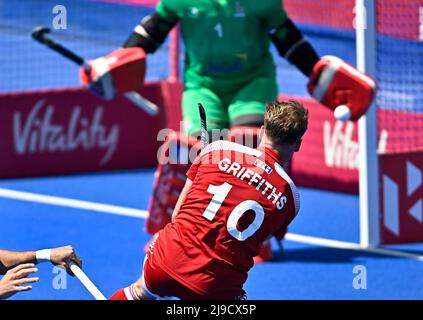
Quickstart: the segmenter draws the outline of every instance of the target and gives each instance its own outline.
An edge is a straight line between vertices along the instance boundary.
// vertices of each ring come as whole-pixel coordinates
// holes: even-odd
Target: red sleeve
[[[278,241],[283,240],[288,230],[288,227],[291,222],[295,219],[296,213],[295,205],[295,201],[294,197],[292,193],[293,192],[291,188],[286,184],[286,190],[290,190],[291,195],[289,197],[292,199],[284,206],[283,211],[285,219],[282,225],[274,232],[273,231],[273,235]]]
[[[191,180],[192,182],[195,179],[198,169],[201,164],[201,162],[199,161],[194,161],[194,162],[189,169],[186,174],[187,178]]]
[[[285,221],[273,234],[273,235],[278,241],[283,240],[288,230],[288,227],[290,223],[294,220],[295,216],[295,209],[293,208],[287,209],[290,211],[285,211],[286,216],[286,220]]]

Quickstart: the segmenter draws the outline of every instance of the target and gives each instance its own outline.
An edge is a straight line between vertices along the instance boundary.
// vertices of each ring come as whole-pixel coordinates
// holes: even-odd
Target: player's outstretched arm
[[[312,73],[313,68],[320,58],[310,43],[304,37],[302,33],[293,22],[291,19],[287,18],[284,22],[269,32],[269,37],[277,49],[280,56],[284,57],[286,59],[292,64],[296,66],[302,73],[309,78]]]
[[[375,85],[374,81],[369,77],[352,66],[346,63],[339,58],[332,56],[325,56],[320,59],[311,45],[303,36],[301,32],[289,18],[279,26],[270,32],[269,36],[277,48],[280,55],[296,66],[299,70],[309,78],[307,88],[311,96],[334,112],[335,117],[340,120],[351,120],[355,121],[365,114],[371,103],[374,97]]]
[[[8,270],[9,270],[21,264],[29,263],[36,264],[36,255],[35,251],[20,251],[22,252],[5,250],[0,249],[0,274],[6,274]]]
[[[366,113],[374,97],[375,91],[375,84],[372,79],[352,66],[346,63],[337,57],[327,56],[320,58],[310,43],[304,37],[302,33],[292,21],[288,17],[281,15],[283,22],[269,31],[269,37],[276,47],[280,55],[285,58],[292,64],[296,66],[301,72],[309,78],[307,88],[311,96],[328,108],[334,112],[335,118],[343,121],[350,120],[357,121],[360,117]],[[269,22],[275,19],[269,18]]]
[[[58,265],[64,267],[71,274],[70,270],[68,267],[68,262],[73,262],[80,267],[82,266],[82,261],[76,254],[74,250],[71,246],[65,246],[51,249],[47,249],[35,251],[18,251],[0,250],[0,274],[6,274],[7,271],[19,265],[30,263],[34,264],[46,261],[51,261],[54,265]]]
[[[132,33],[123,45],[124,48],[133,47],[139,47],[143,49],[147,53],[153,53],[162,45],[171,29],[176,25],[177,19],[168,18],[164,18],[162,14],[155,12],[154,14],[144,17],[138,25],[134,29]]]

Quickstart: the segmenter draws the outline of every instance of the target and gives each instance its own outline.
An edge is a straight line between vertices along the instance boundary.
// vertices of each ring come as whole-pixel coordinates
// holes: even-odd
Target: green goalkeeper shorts
[[[198,103],[202,103],[206,112],[208,130],[230,128],[236,126],[258,126],[262,124],[264,119],[265,103],[276,100],[278,93],[278,88],[274,71],[265,75],[261,75],[250,80],[236,81],[229,79],[222,81],[206,81],[211,78],[205,78],[204,81],[186,81],[182,99],[182,104],[184,128],[185,133],[192,135],[197,135],[201,130],[201,125],[198,108]]]

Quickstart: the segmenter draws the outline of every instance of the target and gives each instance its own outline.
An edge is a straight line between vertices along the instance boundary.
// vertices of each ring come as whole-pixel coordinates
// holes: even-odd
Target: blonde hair
[[[280,102],[276,101],[266,104],[266,110],[264,118],[264,126],[266,134],[274,144],[293,143],[300,141],[308,126],[308,110],[300,103],[294,100],[289,100]]]

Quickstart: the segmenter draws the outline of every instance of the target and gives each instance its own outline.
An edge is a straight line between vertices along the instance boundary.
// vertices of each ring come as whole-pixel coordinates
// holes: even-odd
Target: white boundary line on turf
[[[126,216],[140,218],[146,218],[148,213],[144,210],[130,208],[99,203],[86,201],[54,196],[51,196],[33,193],[0,188],[0,197],[30,202],[40,203],[59,206],[68,207],[105,213]]]
[[[384,255],[394,256],[422,261],[423,261],[423,255],[416,254],[407,252],[388,249],[378,248],[373,248],[361,247],[358,243],[346,242],[341,241],[308,236],[301,235],[297,234],[287,233],[285,237],[286,240],[296,242],[315,245],[334,248],[338,249],[351,250],[362,251],[375,254]]]
[[[11,199],[24,201],[79,209],[117,215],[126,216],[137,218],[146,218],[149,213],[145,210],[136,209],[125,207],[105,204],[68,198],[39,194],[2,188],[0,188],[0,197]],[[363,251],[375,254],[393,256],[423,261],[423,255],[415,254],[401,251],[379,248],[365,248],[356,243],[327,239],[290,233],[286,233],[285,240],[301,243],[347,250]]]

